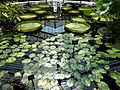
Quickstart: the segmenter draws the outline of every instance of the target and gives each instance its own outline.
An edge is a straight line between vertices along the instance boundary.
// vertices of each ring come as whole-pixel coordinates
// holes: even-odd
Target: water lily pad
[[[34,19],[38,16],[35,14],[30,13],[26,13],[21,15],[20,14],[20,18],[23,20],[29,20]]]
[[[77,10],[72,10],[67,13],[74,14],[79,14],[79,11]]]
[[[88,31],[90,27],[90,25],[86,23],[69,23],[65,25],[65,29],[72,32],[77,33],[83,33]]]
[[[42,15],[43,15],[47,13],[47,11],[45,10],[39,10],[34,12],[37,14]]]
[[[50,9],[52,6],[48,4],[39,4],[38,7],[42,9]]]
[[[81,11],[90,11],[94,8],[88,7],[79,7],[78,10]]]
[[[85,18],[81,17],[73,17],[71,20],[74,22],[86,22]]]
[[[24,63],[28,63],[32,61],[29,59],[25,59],[21,62]]]
[[[16,58],[14,57],[10,57],[5,61],[8,63],[12,63],[16,61]]]
[[[101,82],[98,83],[98,87],[102,90],[110,90],[107,84],[106,83],[101,81]]]
[[[6,62],[4,61],[0,61],[0,67],[4,66]]]
[[[18,23],[15,27],[17,31],[24,32],[30,32],[40,29],[42,27],[42,23],[39,21],[25,21]]]
[[[40,10],[40,8],[36,7],[30,7],[26,10],[33,12],[34,11]]]
[[[58,18],[54,15],[49,15],[45,16],[45,19],[54,19]]]
[[[64,6],[60,8],[62,9],[60,10],[68,11],[72,9],[72,7],[68,6]]]

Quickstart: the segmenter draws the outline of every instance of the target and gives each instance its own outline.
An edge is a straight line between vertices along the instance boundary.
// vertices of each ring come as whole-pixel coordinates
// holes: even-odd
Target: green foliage
[[[100,47],[97,44],[93,46],[92,46],[89,44],[88,43],[89,40],[94,40],[94,38],[92,38],[90,34],[86,34],[86,36],[85,38],[79,37],[75,37],[74,34],[69,33],[71,34],[58,34],[57,36],[53,37],[47,39],[42,41],[42,43],[32,44],[32,49],[36,48],[41,51],[38,52],[40,53],[32,53],[30,54],[28,59],[23,60],[24,66],[24,72],[25,72],[22,79],[22,82],[28,84],[29,83],[27,79],[26,79],[28,75],[34,74],[35,76],[35,83],[37,83],[37,87],[41,87],[44,89],[50,89],[50,83],[53,81],[57,82],[56,83],[51,89],[53,89],[53,87],[58,86],[59,88],[58,80],[64,80],[65,78],[66,85],[67,87],[71,87],[71,88],[75,87],[80,86],[81,90],[85,88],[85,86],[90,86],[93,81],[94,81],[99,84],[98,85],[100,89],[104,89],[109,90],[109,88],[106,83],[100,81],[104,77],[101,75],[106,73],[106,70],[109,70],[109,62],[103,59],[101,59],[101,57],[104,58],[109,57],[109,53],[99,52],[95,50]],[[78,40],[78,44],[74,45],[72,43],[73,40]],[[97,36],[95,37],[101,39],[102,39],[102,36],[101,35]],[[117,51],[120,51],[114,49],[114,53],[117,53]],[[88,76],[86,76],[83,74],[84,72],[88,74]],[[34,51],[37,52],[39,51]],[[43,82],[45,83],[40,83]]]
[[[0,10],[0,22],[1,26],[0,27],[3,29],[9,28],[14,26],[15,22],[20,20],[19,16],[17,16],[21,13],[23,13],[23,11],[21,7],[21,6],[14,4],[13,4],[9,2],[7,6],[7,4],[0,4],[1,9]]]

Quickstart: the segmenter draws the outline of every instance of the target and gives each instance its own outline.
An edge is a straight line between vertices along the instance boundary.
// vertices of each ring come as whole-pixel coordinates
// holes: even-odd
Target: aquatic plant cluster
[[[66,32],[61,34],[58,34],[43,40],[40,42],[30,42],[29,37],[29,33],[26,32],[31,32],[42,28],[42,23],[40,20],[44,19],[49,20],[58,18],[57,17],[48,13],[47,10],[51,10],[52,6],[48,4],[40,4],[35,7],[28,7],[25,12],[30,12],[28,13],[23,13],[21,6],[11,4],[7,5],[0,4],[1,11],[0,12],[0,23],[2,22],[1,26],[2,29],[0,33],[0,68],[6,67],[9,64],[14,64],[19,58],[23,66],[22,70],[12,73],[6,70],[0,69],[0,85],[2,88],[2,90],[14,90],[15,86],[21,88],[21,90],[25,89],[29,90],[30,89],[37,88],[41,90],[73,90],[79,88],[79,90],[88,90],[85,88],[91,88],[91,87],[102,90],[110,90],[111,88],[110,84],[105,81],[105,75],[109,76],[114,82],[117,87],[120,87],[120,74],[118,70],[112,68],[120,65],[115,63],[112,64],[110,63],[115,61],[119,62],[120,56],[120,49],[118,29],[119,27],[118,23],[119,19],[119,15],[118,11],[113,12],[114,5],[111,3],[116,3],[111,0],[105,1],[107,0],[98,0],[98,3],[95,5],[99,7],[96,14],[96,8],[90,7],[79,7],[78,10],[72,10],[72,6],[63,6],[61,9],[63,14],[69,14],[74,15],[70,18],[71,22],[65,24],[65,29],[73,33]],[[32,76],[34,84],[32,84],[28,77]],[[80,13],[81,15],[85,15],[83,18],[82,16],[78,17],[74,16]],[[108,12],[109,8],[113,13],[110,16]],[[96,24],[97,30],[92,30]],[[4,30],[9,31],[13,30],[13,32],[4,32]],[[35,21],[37,17],[39,20]],[[14,10],[11,13],[10,10]],[[91,30],[88,34],[86,33]],[[114,1],[119,2],[118,0]],[[112,7],[110,8],[110,4]],[[16,27],[16,31],[14,31]]]
[[[36,87],[40,87],[44,89],[57,90],[63,90],[66,88],[71,88],[71,89],[76,87],[79,86],[81,90],[83,89],[84,90],[86,86],[90,86],[94,82],[97,84],[100,89],[105,90],[103,89],[109,90],[109,89],[108,85],[104,82],[101,80],[104,78],[101,74],[105,74],[110,70],[109,61],[107,58],[119,58],[120,56],[119,52],[120,50],[113,48],[108,49],[105,53],[96,49],[100,48],[100,42],[99,44],[91,45],[88,41],[95,40],[90,34],[86,34],[85,37],[79,37],[73,36],[75,35],[71,33],[67,34],[58,34],[57,36],[51,37],[41,42],[36,42],[32,44],[26,41],[26,35],[17,33],[13,35],[13,39],[11,38],[12,34],[11,35],[11,36],[7,35],[2,38],[0,43],[1,47],[1,53],[6,55],[1,55],[7,57],[1,57],[2,61],[0,62],[0,66],[4,66],[6,62],[7,63],[11,63],[15,62],[18,58],[23,58],[22,62],[24,65],[23,72],[25,73],[19,72],[15,73],[15,77],[17,77],[21,78],[21,82],[29,87],[31,86],[27,77],[30,75],[34,75],[35,77],[34,81],[36,86]],[[5,73],[6,75],[6,71],[1,71],[2,75],[3,78]],[[15,42],[10,46],[9,47],[10,42],[10,40],[14,40],[11,42]],[[32,53],[27,53],[27,52],[32,49]],[[119,79],[115,82],[119,85]],[[119,75],[114,76],[119,78]],[[113,73],[111,75],[114,77]],[[4,85],[9,85],[10,84],[6,84]],[[25,58],[28,57],[30,58]]]

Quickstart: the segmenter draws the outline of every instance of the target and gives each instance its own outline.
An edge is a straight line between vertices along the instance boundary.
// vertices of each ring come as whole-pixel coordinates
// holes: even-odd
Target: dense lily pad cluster
[[[109,55],[110,54],[98,51],[97,52],[97,48],[99,48],[99,44],[91,45],[88,43],[90,40],[94,40],[95,39],[91,37],[90,34],[86,34],[86,36],[84,37],[79,37],[73,36],[75,35],[71,33],[69,34],[58,34],[57,36],[53,37],[47,39],[42,41],[42,43],[33,44],[32,46],[34,47],[36,53],[31,53],[27,59],[23,60],[24,66],[24,72],[25,72],[22,79],[22,82],[27,84],[29,82],[27,78],[30,75],[34,74],[35,76],[35,82],[38,88],[39,87],[40,87],[44,89],[57,90],[56,88],[58,88],[58,90],[64,90],[61,88],[73,88],[79,86],[81,90],[85,88],[87,86],[92,86],[90,85],[94,82],[93,81],[97,83],[100,89],[104,89],[109,90],[109,88],[106,83],[101,81],[103,78],[102,74],[105,74],[108,69],[109,71],[109,60],[108,62],[105,58],[109,56]],[[72,42],[75,40],[76,41],[77,40],[78,42],[79,43],[74,45]],[[64,83],[64,85],[62,85],[60,84]],[[86,75],[87,72],[87,77]]]

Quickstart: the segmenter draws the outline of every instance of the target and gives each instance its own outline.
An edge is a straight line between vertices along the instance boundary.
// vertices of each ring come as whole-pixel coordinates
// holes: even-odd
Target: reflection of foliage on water
[[[22,79],[22,82],[29,85],[29,81],[27,79],[28,76],[32,74],[36,75],[35,76],[35,82],[37,86],[37,87],[41,87],[45,89],[56,90],[58,90],[55,88],[62,88],[69,87],[73,88],[77,86],[80,86],[81,90],[85,88],[85,86],[91,86],[94,80],[102,90],[103,89],[109,90],[109,89],[106,83],[101,81],[103,78],[102,74],[106,73],[107,69],[108,71],[110,67],[109,65],[109,61],[106,59],[104,58],[114,58],[119,57],[119,55],[118,50],[114,48],[107,50],[107,53],[99,51],[95,51],[101,46],[98,45],[104,44],[99,42],[102,38],[102,37],[94,39],[88,34],[84,37],[75,37],[74,34],[69,33],[71,34],[69,34],[58,34],[57,36],[53,37],[47,39],[42,41],[41,43],[37,42],[36,43],[32,45],[34,51],[30,54],[28,59],[23,60],[24,66],[24,72],[25,72]],[[96,44],[92,46],[88,42],[92,40],[97,42],[96,43]],[[72,43],[73,40],[78,40],[78,44],[74,45]],[[62,84],[63,82],[64,84],[64,85]]]

